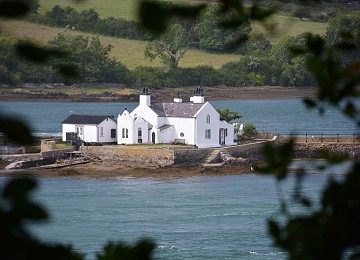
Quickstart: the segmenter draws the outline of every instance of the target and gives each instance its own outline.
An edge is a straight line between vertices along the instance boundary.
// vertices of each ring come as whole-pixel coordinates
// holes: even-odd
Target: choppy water
[[[228,108],[232,111],[237,111],[243,115],[242,121],[254,123],[258,130],[286,134],[294,133],[301,134],[333,134],[352,135],[358,132],[354,123],[350,120],[341,115],[338,111],[331,107],[327,108],[324,116],[320,116],[315,110],[307,110],[303,104],[301,99],[292,99],[288,100],[245,100],[213,101],[211,102],[215,108]],[[36,135],[60,135],[61,131],[61,122],[72,112],[80,114],[98,114],[114,115],[115,117],[125,109],[131,110],[136,107],[138,103],[87,103],[61,102],[0,102],[0,113],[21,118],[26,121],[32,126],[33,130]]]
[[[42,240],[74,244],[77,250],[87,254],[87,259],[93,259],[96,253],[106,241],[124,241],[130,243],[144,237],[151,238],[158,244],[155,253],[155,259],[286,259],[286,253],[273,246],[267,232],[266,219],[279,217],[279,202],[276,190],[276,181],[272,176],[246,175],[218,177],[199,177],[182,180],[160,181],[148,179],[86,180],[64,179],[42,179],[40,188],[33,196],[51,211],[51,222],[41,225],[33,225],[32,229]],[[304,193],[317,200],[318,194],[328,179],[325,174],[315,174],[307,176]],[[294,181],[290,176],[283,186],[283,194],[290,200]],[[299,212],[301,208],[295,207],[292,212]],[[0,177],[0,183],[5,182]]]

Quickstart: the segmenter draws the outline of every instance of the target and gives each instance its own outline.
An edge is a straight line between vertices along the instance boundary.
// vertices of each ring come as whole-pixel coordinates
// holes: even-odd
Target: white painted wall
[[[98,130],[96,125],[83,125],[67,124],[63,124],[63,141],[66,141],[66,133],[69,132],[76,132],[76,128],[79,127],[83,127],[83,135],[78,135],[83,141],[88,142],[99,142],[98,135]]]
[[[162,140],[158,140],[162,143],[173,143],[175,139],[174,136],[174,127],[172,126],[162,131],[160,131],[160,138],[158,138]]]
[[[117,138],[111,138],[111,129],[115,129],[116,132],[117,128],[117,124],[116,121],[110,118],[108,118],[106,119],[98,125],[98,131],[99,137],[98,139],[100,143],[109,143],[116,142],[117,140]],[[101,135],[101,126],[103,129],[103,135]]]
[[[166,119],[166,124],[172,125],[174,126],[174,130],[173,141],[175,141],[175,139],[185,139],[185,143],[191,145],[195,145],[195,118],[185,118],[169,117],[167,118]],[[182,138],[181,135],[182,132],[184,135]]]
[[[138,116],[138,118],[134,121],[133,126],[133,143],[135,144],[139,143],[139,134],[138,132],[140,128],[141,130],[141,135],[142,143],[147,143],[149,142],[148,137],[148,122],[144,121],[144,120],[142,117]]]
[[[126,109],[122,114],[118,116],[117,123],[117,143],[120,144],[133,144],[133,119],[130,114]],[[125,132],[124,138],[123,135],[123,128]],[[126,134],[126,128],[127,130],[127,137]]]
[[[82,139],[86,142],[99,142],[98,134],[98,130],[97,125],[84,125],[84,139]]]
[[[200,148],[213,147],[220,147],[219,140],[220,117],[218,113],[212,106],[210,103],[206,102],[196,115],[196,131],[195,135],[196,141],[196,146]],[[209,139],[205,138],[205,130],[210,129],[211,133],[211,138]],[[207,123],[207,115],[210,115],[210,123]]]
[[[130,113],[133,118],[139,115],[148,122],[157,128],[160,126],[164,125],[163,124],[159,124],[157,114],[149,107],[145,105],[140,105],[137,107]]]
[[[227,130],[227,136],[225,138],[225,145],[229,146],[236,145],[236,143],[234,141],[234,125],[232,124],[230,124],[224,121],[220,121],[220,128],[226,128]]]
[[[76,130],[75,125],[71,124],[62,124],[62,141],[65,142],[66,140],[66,133],[76,132]]]

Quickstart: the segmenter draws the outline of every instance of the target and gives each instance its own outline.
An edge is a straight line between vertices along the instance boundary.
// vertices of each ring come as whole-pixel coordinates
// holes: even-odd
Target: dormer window
[[[210,124],[210,115],[207,115],[206,118],[206,123],[209,124]]]

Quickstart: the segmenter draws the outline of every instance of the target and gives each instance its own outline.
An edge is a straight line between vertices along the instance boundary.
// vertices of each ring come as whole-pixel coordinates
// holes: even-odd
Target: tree
[[[251,55],[261,56],[263,57],[269,54],[271,50],[272,46],[271,42],[267,39],[266,38],[263,33],[251,33],[248,40],[245,45],[246,47],[246,54]]]
[[[219,114],[220,115],[220,119],[225,121],[225,122],[229,123],[237,119],[239,119],[243,116],[240,113],[232,111],[228,111],[230,110],[226,108],[224,109],[216,109],[216,110]]]
[[[360,60],[360,55],[359,51],[360,45],[360,17],[344,16],[339,16],[330,20],[327,29],[325,36],[325,40],[328,47],[332,48],[338,46],[344,46],[345,48],[336,50],[336,54],[342,62],[343,66],[355,63]]]
[[[119,62],[114,59],[109,57],[109,53],[113,47],[110,45],[102,46],[98,37],[84,37],[80,35],[76,36],[72,36],[68,34],[58,34],[58,36],[53,40],[49,42],[49,46],[53,48],[57,48],[70,54],[65,57],[57,59],[52,62],[52,66],[55,67],[63,66],[67,64],[71,64],[77,66],[79,73],[79,77],[77,80],[84,82],[115,82],[128,85],[133,81],[132,76],[129,70]]]
[[[179,24],[173,24],[168,27],[166,32],[156,39],[148,43],[145,48],[144,52],[144,56],[152,61],[158,58],[163,66],[169,69],[172,68],[176,68],[181,60],[189,49],[190,45],[194,43],[189,37],[188,32]]]
[[[27,0],[30,10],[31,13],[37,13],[38,9],[40,5],[39,4],[39,0]]]
[[[288,86],[300,86],[305,85],[310,86],[315,84],[314,80],[309,72],[306,67],[306,56],[297,56],[289,51],[289,48],[295,48],[304,44],[305,44],[307,34],[302,34],[295,37],[290,37],[286,38],[273,47],[271,54],[271,58],[274,64],[275,70],[276,70],[274,74],[277,78],[277,82],[281,85]]]
[[[228,51],[234,48],[235,46],[238,47],[236,43],[245,42],[252,29],[247,15],[238,15],[234,12],[230,11],[226,13],[221,11],[221,6],[216,4],[211,4],[200,14],[196,24],[194,30],[198,43],[200,49],[205,49],[205,50],[221,52]],[[225,29],[221,25],[229,24],[232,23],[232,28]]]
[[[255,125],[251,123],[244,123],[244,133],[243,135],[249,138],[256,136],[258,133],[258,132]]]
[[[90,10],[85,10],[81,11],[79,15],[79,19],[77,25],[78,29],[84,31],[92,32],[96,32],[99,22],[99,14],[93,9],[88,9]]]
[[[72,8],[67,6],[68,7],[63,8],[58,5],[57,5],[52,8],[52,10],[46,13],[46,17],[48,18],[49,22],[51,25],[65,28],[68,26],[72,27],[71,28],[76,26],[77,27],[79,19],[79,14],[76,10]]]
[[[303,18],[307,18],[310,12],[310,8],[309,8],[305,6],[298,6],[295,10],[293,14],[294,16],[299,18],[302,22],[303,20]]]

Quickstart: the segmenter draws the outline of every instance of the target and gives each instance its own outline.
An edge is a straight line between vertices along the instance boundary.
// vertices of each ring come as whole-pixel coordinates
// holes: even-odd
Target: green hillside
[[[127,19],[128,20],[136,20],[136,6],[139,1],[133,0],[109,0],[105,1],[93,0],[78,1],[60,0],[40,0],[40,4],[39,13],[44,14],[52,9],[55,5],[59,5],[63,7],[70,6],[78,10],[81,10],[93,8],[100,16],[102,18],[110,17],[110,16]],[[267,22],[275,26],[276,30],[276,33],[268,33],[261,24],[256,23],[252,23],[253,32],[262,32],[266,33],[271,42],[275,43],[286,36],[294,36],[304,32],[310,32],[324,35],[327,25],[326,23],[322,23],[307,21],[300,21],[298,18],[281,15],[274,15]]]
[[[39,14],[44,14],[56,5],[66,6],[70,6],[78,10],[81,10],[93,8],[103,18],[111,16],[124,18],[131,20],[136,18],[136,7],[137,1],[133,0],[109,0],[105,1],[93,0],[80,1],[58,0],[40,0]],[[276,29],[272,32],[266,31],[262,24],[252,23],[253,32],[264,32],[273,44],[288,36],[294,36],[306,31],[320,34],[324,34],[327,24],[307,21],[301,21],[297,18],[286,16],[275,15],[266,23],[274,25]],[[111,55],[124,64],[131,70],[139,66],[158,66],[158,63],[145,60],[144,53],[145,42],[104,36],[98,36],[103,44],[110,44],[115,47],[111,50]],[[59,33],[65,30],[23,21],[4,20],[1,23],[2,31],[0,37],[14,40],[26,37],[43,44],[52,39]],[[238,60],[242,57],[240,55],[207,53],[197,50],[189,50],[179,64],[182,67],[193,67],[201,65],[208,65],[217,68],[228,62]],[[93,36],[95,35],[73,31],[67,33]]]
[[[322,35],[326,32],[327,23],[321,23],[304,20],[305,21],[301,21],[297,18],[288,16],[280,15],[273,15],[267,22],[274,26],[275,30],[271,31],[266,30],[262,24],[258,23],[252,23],[253,32],[260,32],[264,33],[271,42],[275,43],[287,36],[295,36],[305,32],[309,32]]]
[[[64,32],[64,30],[60,28],[55,28],[47,26],[20,21],[10,20],[1,20],[1,29],[2,31],[0,37],[13,40],[27,38],[32,39],[42,44],[46,44],[50,40],[56,37],[58,33]],[[100,41],[104,44],[110,44],[115,47],[111,50],[111,55],[126,65],[129,69],[133,69],[138,66],[158,66],[159,64],[144,59],[144,50],[145,42],[139,41],[115,38],[113,37],[99,36]],[[180,67],[193,67],[201,65],[207,65],[216,68],[221,67],[224,63],[232,61],[239,60],[242,56],[229,54],[212,54],[196,50],[189,50],[180,63]],[[79,34],[91,36],[95,36],[95,35],[71,31],[70,34]]]
[[[129,20],[136,20],[136,9],[138,0],[108,0],[104,1],[94,0],[73,1],[67,0],[39,0],[40,6],[39,13],[44,14],[53,8],[53,6],[58,5],[63,7],[70,6],[78,10],[90,9],[91,8],[98,12],[101,18],[111,17],[110,16],[122,18]],[[185,1],[171,0],[169,1],[176,2],[183,2]],[[196,1],[191,1],[192,3],[196,3]]]

